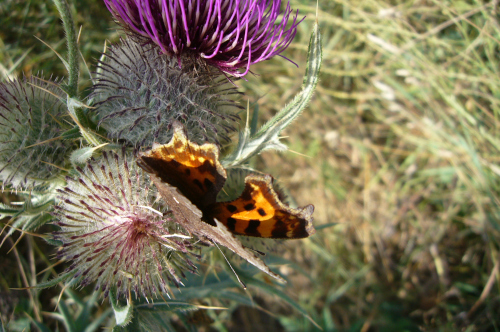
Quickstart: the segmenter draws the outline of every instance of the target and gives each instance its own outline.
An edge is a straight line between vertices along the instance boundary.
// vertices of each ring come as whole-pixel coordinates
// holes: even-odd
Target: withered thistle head
[[[67,112],[65,104],[60,100],[64,100],[63,92],[57,87],[58,81],[50,82],[32,76],[32,77],[0,83],[0,179],[4,185],[10,185],[15,188],[24,188],[36,185],[55,177],[60,171],[59,167],[64,167],[64,158],[70,146],[64,143],[60,136],[69,126],[65,124],[64,117]]]
[[[111,287],[116,288],[117,296],[134,292],[136,296],[157,297],[160,292],[169,293],[169,280],[176,285],[181,284],[179,275],[184,276],[184,271],[195,272],[196,268],[187,256],[192,246],[189,237],[182,234],[177,225],[171,221],[165,208],[155,203],[156,193],[132,159],[112,153],[104,152],[100,163],[93,160],[83,169],[77,168],[78,173],[75,178],[68,177],[67,187],[58,190],[59,194],[56,213],[61,230],[55,233],[55,239],[63,243],[62,248],[57,255],[73,262],[66,271],[83,286],[96,282],[95,290],[101,289],[106,297]]]
[[[176,120],[184,124],[191,139],[200,143],[210,141],[218,144],[222,141],[228,141],[230,133],[236,130],[233,124],[240,118],[236,115],[237,105],[228,98],[237,93],[234,87],[227,87],[227,79],[214,77],[210,72],[200,73],[187,66],[180,68],[176,65],[176,61],[164,54],[156,47],[140,45],[127,38],[122,43],[110,47],[105,60],[99,64],[101,70],[96,77],[98,82],[94,85],[91,97],[95,103],[98,124],[106,130],[111,138],[119,139],[135,146],[152,146],[153,142],[166,143],[172,136],[171,125]]]
[[[158,45],[163,53],[175,56],[181,61],[183,57],[193,55],[205,60],[207,64],[214,66],[227,74],[239,77],[246,75],[251,64],[266,60],[280,53],[287,48],[296,34],[297,23],[297,14],[293,17],[291,25],[287,28],[292,12],[288,2],[284,12],[280,12],[281,0],[146,0],[142,1],[130,0],[103,0],[113,15],[128,32],[148,42]],[[277,22],[279,14],[283,15],[281,22]]]

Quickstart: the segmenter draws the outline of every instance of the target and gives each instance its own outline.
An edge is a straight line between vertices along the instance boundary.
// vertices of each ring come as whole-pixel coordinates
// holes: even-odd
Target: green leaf
[[[12,217],[10,221],[9,220],[10,225],[9,230],[6,235],[6,236],[10,236],[15,232],[23,227],[24,223],[28,220],[29,220],[29,217],[27,217],[22,214],[16,217]]]
[[[330,308],[325,306],[322,311],[323,325],[323,326],[327,327],[324,329],[328,331],[333,331],[335,328],[335,322],[332,315]]]
[[[254,136],[257,131],[258,122],[259,106],[256,102],[255,107],[254,112],[253,112],[251,121],[250,126],[250,135]]]
[[[322,52],[321,37],[318,24],[316,22],[310,40],[308,52],[308,61],[305,74],[302,91],[293,99],[291,103],[283,109],[262,127],[256,135],[256,137],[263,135],[269,136],[268,131],[276,132],[277,133],[273,136],[278,139],[277,135],[293,121],[307,105],[311,98],[318,82],[322,59]]]
[[[316,226],[315,227],[316,231],[322,230],[328,228],[338,225],[340,223],[326,223],[328,224],[324,224]]]
[[[254,278],[245,279],[248,285],[252,285],[259,288],[263,290],[268,294],[273,294],[280,298],[287,303],[292,307],[299,312],[316,326],[319,326],[308,314],[299,304],[292,299],[286,294],[278,288],[274,286],[261,281]]]
[[[62,134],[62,139],[65,140],[70,139],[74,139],[82,137],[80,130],[78,126],[76,126],[71,129],[67,131]]]
[[[77,166],[84,166],[87,162],[93,155],[95,151],[108,144],[109,143],[105,143],[94,147],[87,147],[78,149],[72,152],[70,159],[71,163],[76,167]]]
[[[6,326],[7,331],[30,331],[30,324],[31,322],[29,318],[17,318],[19,319],[12,320],[8,323],[7,328]]]
[[[222,290],[217,296],[218,299],[227,299],[238,303],[241,304],[249,306],[254,306],[255,304],[252,300],[248,295],[239,293],[232,291],[226,290]]]
[[[60,301],[58,307],[59,311],[61,314],[63,318],[64,325],[66,326],[66,330],[69,332],[77,332],[77,330],[73,320],[73,318],[70,311],[65,302],[66,301]]]
[[[82,137],[91,145],[95,147],[101,144],[101,141],[97,135],[90,128],[91,124],[82,110],[84,108],[90,107],[76,99],[72,98],[71,99],[69,95],[67,99],[67,104],[68,110],[73,120],[78,127],[80,131]]]
[[[292,299],[284,292],[280,288],[273,284],[269,284],[262,281],[253,277],[250,272],[245,269],[241,269],[236,266],[232,267],[242,280],[249,286],[258,287],[266,293],[275,295],[299,312],[312,323],[316,326],[319,326],[301,306],[296,302]]]
[[[55,190],[60,187],[65,185],[65,181],[63,179],[59,178],[56,177],[50,181],[45,181],[42,183],[34,187],[31,191],[31,195],[39,198],[38,201],[44,200],[48,200],[49,195],[54,195],[56,191]],[[29,196],[29,194],[26,195]]]
[[[365,265],[364,267],[355,273],[353,277],[346,281],[344,284],[337,288],[333,289],[331,289],[326,298],[326,302],[328,305],[334,302],[341,297],[352,287],[356,284],[357,280],[358,280],[365,277],[365,275],[373,268],[369,265]]]
[[[116,297],[115,291],[112,288],[109,293],[109,298],[114,312],[116,324],[119,326],[125,326],[130,323],[133,317],[133,313],[134,309],[133,302],[128,302],[126,306],[120,307]]]
[[[189,322],[187,316],[185,315],[180,314],[178,316],[180,320],[183,324],[183,325],[188,331],[189,332],[196,332],[199,330],[193,324]]]
[[[12,235],[16,230],[16,228],[21,228],[24,230],[29,231],[37,228],[50,221],[53,217],[48,213],[43,213],[53,206],[54,202],[51,195],[47,195],[46,197],[36,197],[32,199],[28,197],[20,209],[9,208],[5,205],[1,205],[3,209],[0,212],[0,217],[12,216],[10,222],[12,227],[8,231],[6,236]]]
[[[237,285],[225,271],[222,271],[216,275],[213,273],[209,273],[208,275],[188,274],[186,276],[185,282],[182,282],[187,286],[178,289],[173,287],[172,291],[172,297],[177,301],[187,302],[192,299],[197,299],[215,296],[222,290],[235,287]]]
[[[116,331],[133,332],[139,332],[160,331],[173,332],[178,331],[170,323],[170,315],[166,315],[161,311],[157,312],[145,311],[139,313],[135,310],[136,311],[134,317],[130,323],[126,327],[121,327]]]
[[[59,247],[63,245],[63,242],[58,240],[55,240],[49,236],[43,238],[45,241],[46,242],[51,245],[57,247]]]
[[[28,318],[30,319],[31,323],[35,325],[37,329],[41,332],[51,332],[50,328],[49,328],[44,324],[33,319],[31,316],[27,315]],[[0,332],[2,331],[1,329]]]
[[[23,226],[23,230],[28,231],[32,231],[37,229],[46,224],[52,220],[53,220],[53,216],[49,213],[43,213],[42,211],[42,213],[34,217],[29,218],[24,224]]]
[[[84,331],[85,332],[93,332],[99,329],[100,329],[101,326],[107,318],[112,312],[112,308],[108,308],[105,312],[101,314],[98,318],[93,320],[90,324],[88,324]]]
[[[251,130],[246,126],[244,130],[240,132],[238,144],[234,151],[221,162],[226,168],[241,165],[250,158],[265,150],[272,149],[283,151],[287,149],[286,145],[282,144],[279,140],[279,135],[293,120],[297,118],[307,105],[311,98],[317,84],[322,60],[322,53],[321,38],[317,22],[310,39],[308,55],[308,61],[302,91],[283,109],[271,119],[253,136]]]
[[[51,287],[55,286],[61,282],[64,282],[69,279],[73,277],[73,276],[77,271],[78,270],[74,270],[68,273],[62,274],[55,278],[50,280],[43,283],[40,283],[34,286],[33,287],[33,288],[38,289],[42,289]]]
[[[17,214],[22,210],[20,209],[16,209],[2,203],[0,203],[0,218],[3,218],[8,216],[12,216]]]
[[[66,288],[64,291],[65,295],[69,297],[69,299],[77,305],[82,308],[85,306],[85,301],[83,301],[79,295],[76,292],[69,288]]]
[[[94,306],[96,306],[97,299],[100,293],[96,290],[92,295],[87,301],[83,302],[83,306],[78,316],[75,321],[76,326],[78,327],[79,331],[83,331],[88,324],[89,321],[91,317],[91,311]]]
[[[159,311],[164,312],[172,312],[180,310],[197,310],[198,308],[197,306],[187,302],[175,301],[168,301],[166,302],[159,302],[147,304],[136,305],[135,307],[136,311],[141,312],[141,311],[148,312],[155,312]]]
[[[24,214],[24,215],[35,216],[46,211],[51,207],[53,206],[54,202],[52,195],[48,195],[44,197],[36,197],[32,199],[28,200],[25,201],[25,204],[23,208],[25,213]]]

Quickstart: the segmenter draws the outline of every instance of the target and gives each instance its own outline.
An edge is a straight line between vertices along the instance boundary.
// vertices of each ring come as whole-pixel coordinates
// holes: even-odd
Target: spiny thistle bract
[[[96,290],[101,289],[107,298],[110,287],[116,288],[117,296],[133,291],[137,297],[142,296],[146,298],[156,296],[161,292],[169,293],[168,281],[172,281],[177,287],[181,282],[178,275],[185,276],[183,271],[196,272],[196,267],[187,256],[191,254],[192,245],[189,237],[180,233],[179,226],[168,217],[167,209],[155,203],[156,189],[149,186],[149,181],[137,167],[133,158],[128,158],[124,155],[104,152],[100,163],[92,159],[84,169],[77,168],[78,174],[75,178],[67,177],[67,187],[58,190],[59,195],[55,213],[61,230],[54,234],[54,238],[64,243],[58,254],[59,258],[65,258],[72,261],[72,265],[65,271],[84,286],[96,281]]]
[[[234,113],[237,108],[235,102],[224,98],[237,93],[234,87],[226,88],[227,80],[206,72],[201,73],[185,66],[179,69],[175,60],[161,53],[156,47],[139,45],[129,39],[124,39],[121,44],[110,47],[105,60],[99,64],[101,70],[97,75],[97,82],[90,97],[96,102],[98,124],[106,130],[111,138],[123,140],[135,146],[152,146],[152,142],[165,143],[170,139],[172,121],[177,120],[184,123],[191,139],[200,143],[210,141],[220,144],[220,139],[228,141],[230,133],[236,130],[233,124],[240,118]]]
[[[296,33],[298,10],[288,30],[287,27],[292,11],[288,2],[281,21],[277,23],[280,12],[281,0],[146,0],[142,1],[130,0],[103,0],[115,18],[131,35],[135,35],[148,42],[158,45],[163,53],[177,56],[182,63],[182,55],[194,55],[205,60],[209,64],[230,75],[241,77],[248,73],[250,65],[278,55],[288,47]]]
[[[32,77],[0,83],[0,178],[4,185],[10,185],[14,188],[25,188],[34,186],[54,177],[61,171],[58,167],[64,166],[64,158],[71,145],[59,138],[63,131],[71,128],[64,123],[64,117],[67,112],[63,102],[64,98],[62,90],[57,87],[57,80],[51,83],[32,76]]]

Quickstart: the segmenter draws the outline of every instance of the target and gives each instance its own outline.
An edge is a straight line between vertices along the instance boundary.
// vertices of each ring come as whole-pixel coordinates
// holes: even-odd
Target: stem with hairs
[[[78,90],[79,70],[79,52],[77,40],[77,36],[74,22],[70,7],[66,0],[53,0],[60,14],[62,19],[67,41],[68,53],[68,68],[69,76],[66,91],[69,97],[73,98],[77,97]]]

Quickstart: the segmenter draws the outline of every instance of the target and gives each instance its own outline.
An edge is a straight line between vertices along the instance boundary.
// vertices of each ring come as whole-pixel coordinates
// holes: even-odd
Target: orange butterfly
[[[279,280],[284,281],[281,277],[271,271],[260,258],[242,244],[233,234],[266,238],[285,239],[304,238],[316,233],[312,223],[313,204],[295,210],[282,203],[272,186],[273,178],[269,175],[250,175],[245,178],[245,187],[240,197],[230,202],[217,202],[216,198],[225,183],[227,175],[219,160],[219,150],[216,145],[209,143],[199,145],[188,140],[183,126],[176,121],[173,125],[174,133],[170,143],[163,145],[156,145],[148,152],[140,154],[137,162],[140,167],[150,174],[161,196],[172,212],[177,222],[191,234],[195,235],[206,243],[215,242],[223,245],[263,271]]]

